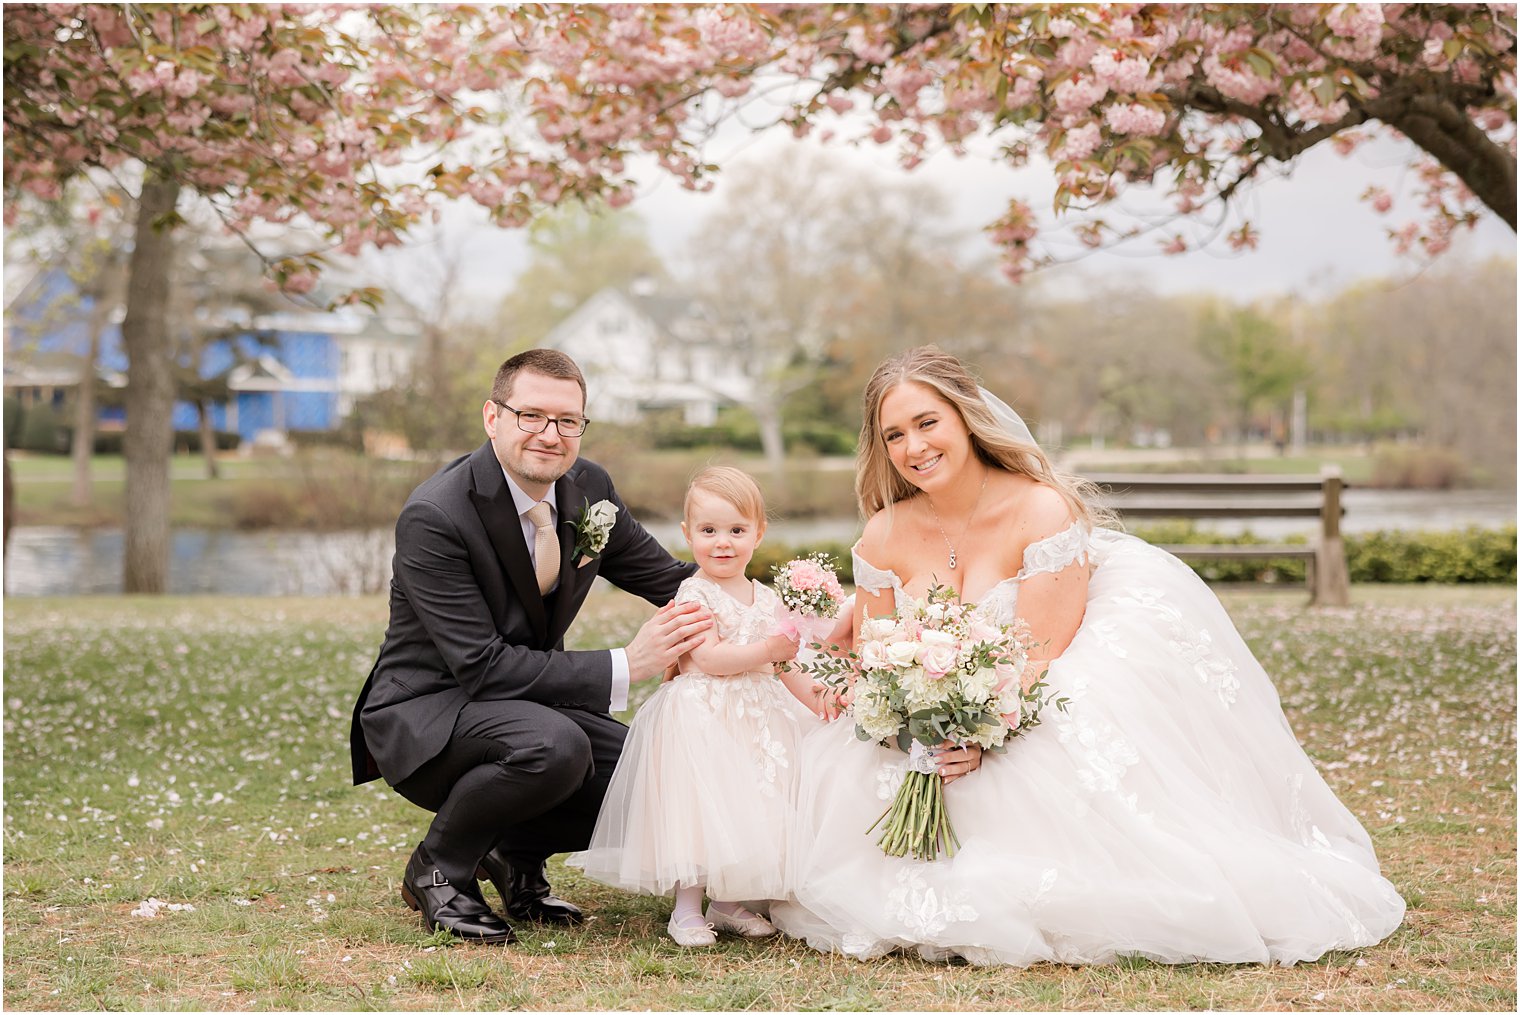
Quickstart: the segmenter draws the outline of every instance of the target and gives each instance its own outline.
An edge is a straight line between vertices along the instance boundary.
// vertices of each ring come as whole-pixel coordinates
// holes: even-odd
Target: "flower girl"
[[[674,601],[697,601],[710,609],[716,622],[706,642],[679,660],[679,674],[663,683],[635,717],[587,849],[567,861],[600,882],[640,893],[676,895],[667,932],[684,947],[713,944],[719,930],[756,938],[776,933],[769,921],[741,904],[782,897],[788,812],[793,803],[799,740],[814,722],[812,682],[802,673],[776,674],[774,664],[794,658],[798,642],[775,632],[778,600],[774,592],[744,574],[765,529],[763,498],[755,482],[740,469],[712,466],[697,475],[686,494],[682,531],[701,570],[683,583]],[[711,902],[704,917],[701,909],[704,890]]]

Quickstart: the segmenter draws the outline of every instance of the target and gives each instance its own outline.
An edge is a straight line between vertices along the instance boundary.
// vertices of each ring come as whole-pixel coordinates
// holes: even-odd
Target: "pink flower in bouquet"
[[[943,631],[923,631],[919,645],[918,662],[931,677],[940,678],[956,666],[958,643],[954,636]]]
[[[997,644],[1001,642],[1004,636],[1002,630],[996,626],[979,619],[973,619],[969,626],[967,633],[967,640],[974,644]]]

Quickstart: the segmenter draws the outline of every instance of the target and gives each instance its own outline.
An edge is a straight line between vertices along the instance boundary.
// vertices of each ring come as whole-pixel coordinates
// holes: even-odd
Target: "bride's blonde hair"
[[[1074,517],[1090,525],[1108,522],[1108,513],[1089,503],[1095,489],[1091,483],[1056,470],[1039,446],[1014,439],[999,424],[979,392],[977,381],[957,358],[931,345],[912,348],[884,362],[873,374],[864,390],[863,421],[857,454],[856,492],[864,518],[920,492],[899,473],[889,458],[879,419],[881,404],[887,393],[904,382],[915,382],[927,386],[956,409],[965,424],[978,459],[989,466],[1031,478],[1056,490],[1069,505]]]

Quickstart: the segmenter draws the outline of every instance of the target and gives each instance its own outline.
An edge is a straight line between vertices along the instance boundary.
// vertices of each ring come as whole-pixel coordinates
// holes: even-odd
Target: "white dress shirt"
[[[537,529],[526,513],[539,503],[525,492],[504,469],[503,473],[513,499],[530,559],[536,567],[536,537]],[[630,674],[625,648],[617,647],[610,650],[612,665],[612,675],[609,712],[623,711],[627,706],[630,681]],[[551,485],[542,502],[549,504],[551,511],[551,524],[557,526],[559,517],[555,487]]]

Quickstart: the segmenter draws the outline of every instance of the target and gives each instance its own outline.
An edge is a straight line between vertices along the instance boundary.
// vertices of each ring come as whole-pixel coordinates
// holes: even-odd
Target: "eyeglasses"
[[[542,434],[552,421],[561,437],[576,438],[583,435],[590,423],[589,419],[577,416],[551,417],[541,412],[517,410],[503,402],[493,399],[496,404],[516,415],[518,429],[531,434]]]

